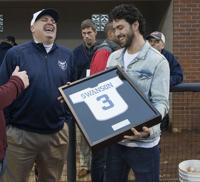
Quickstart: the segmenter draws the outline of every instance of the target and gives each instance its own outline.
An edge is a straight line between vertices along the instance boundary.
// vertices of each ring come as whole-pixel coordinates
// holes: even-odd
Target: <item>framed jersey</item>
[[[124,135],[129,133],[131,128],[134,127],[139,130],[144,126],[150,127],[160,122],[161,121],[161,117],[159,113],[152,105],[143,95],[139,89],[136,86],[123,71],[120,67],[117,66],[100,73],[93,76],[82,79],[72,83],[70,85],[66,85],[59,87],[59,90],[74,117],[76,122],[86,139],[89,145],[92,149],[96,149],[114,142],[120,141]]]

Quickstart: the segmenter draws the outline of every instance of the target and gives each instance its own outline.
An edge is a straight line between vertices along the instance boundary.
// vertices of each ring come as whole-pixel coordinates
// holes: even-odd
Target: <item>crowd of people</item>
[[[141,132],[131,127],[131,135],[125,135],[123,140],[96,151],[92,151],[83,137],[80,133],[80,169],[77,174],[81,178],[91,173],[92,182],[128,182],[129,170],[133,171],[137,182],[159,182],[160,160],[160,150],[159,146],[161,131],[166,130],[169,124],[169,89],[183,81],[183,72],[177,59],[172,53],[165,49],[166,40],[163,32],[155,31],[145,37],[145,20],[141,12],[134,6],[127,4],[120,4],[111,10],[109,16],[110,20],[105,27],[105,38],[103,42],[97,41],[97,32],[95,24],[89,19],[82,20],[80,28],[83,42],[72,51],[55,43],[57,32],[57,25],[59,21],[59,13],[54,9],[43,9],[34,13],[30,25],[30,30],[32,34],[32,40],[17,45],[13,36],[7,36],[0,45],[0,141],[0,181],[11,182],[27,182],[32,168],[36,164],[37,174],[37,181],[42,182],[55,182],[60,179],[67,156],[69,137],[68,127],[67,123],[72,120],[71,114],[65,104],[58,99],[60,95],[58,87],[66,84],[100,72],[117,65],[121,67],[128,76],[138,87],[157,110],[162,117],[161,123],[149,128],[144,126]]]

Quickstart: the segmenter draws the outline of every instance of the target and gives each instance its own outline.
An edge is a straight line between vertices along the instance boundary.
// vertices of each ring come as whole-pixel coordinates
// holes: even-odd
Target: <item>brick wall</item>
[[[184,73],[184,82],[200,82],[200,17],[200,0],[174,0],[173,3],[173,50],[174,54],[178,57],[179,61],[182,66]],[[181,93],[173,93],[173,122],[172,127],[178,128],[197,127],[197,123],[199,122],[200,116],[200,99],[199,94],[184,93],[180,92]],[[198,128],[200,128],[200,124],[198,124]]]

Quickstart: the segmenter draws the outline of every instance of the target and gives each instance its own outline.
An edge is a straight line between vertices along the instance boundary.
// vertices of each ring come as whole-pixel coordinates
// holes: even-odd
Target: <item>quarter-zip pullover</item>
[[[26,70],[28,74],[30,82],[30,85],[16,100],[8,109],[8,113],[7,124],[22,129],[33,132],[40,133],[54,133],[60,130],[63,126],[65,120],[68,115],[65,105],[60,103],[57,99],[60,94],[58,88],[68,82],[72,82],[74,69],[73,68],[72,53],[67,49],[58,45],[54,44],[52,48],[48,54],[42,44],[37,44],[32,41],[14,47],[9,50],[6,55],[5,60],[1,67],[0,72],[0,84],[7,82],[14,69],[18,65],[21,70]]]

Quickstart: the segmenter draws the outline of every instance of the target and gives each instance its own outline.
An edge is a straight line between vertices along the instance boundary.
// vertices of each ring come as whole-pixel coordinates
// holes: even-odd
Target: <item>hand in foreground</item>
[[[24,85],[24,88],[27,88],[29,85],[29,79],[26,71],[19,71],[19,66],[16,66],[15,70],[13,71],[12,76],[16,76],[19,77],[22,81]]]
[[[136,128],[131,128],[131,130],[133,134],[134,135],[126,135],[125,134],[124,139],[132,140],[136,140],[149,137],[150,135],[150,129],[149,128],[144,126],[142,129],[143,131],[140,132],[135,129]]]
[[[64,103],[64,99],[63,96],[59,96],[58,98],[57,96],[57,99],[60,103]],[[65,84],[69,85],[72,83],[70,82],[68,82]]]
[[[57,97],[57,99],[60,103],[64,103],[64,98],[62,96],[58,96],[60,97]]]

